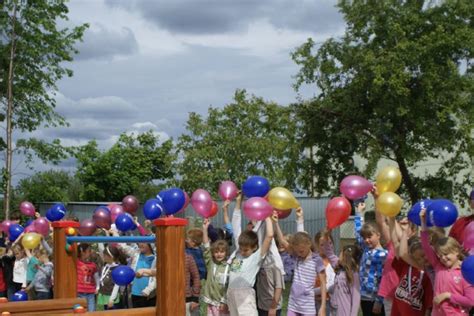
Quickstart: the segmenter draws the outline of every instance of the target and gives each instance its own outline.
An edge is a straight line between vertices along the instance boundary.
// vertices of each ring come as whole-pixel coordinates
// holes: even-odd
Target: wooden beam
[[[56,311],[64,312],[71,311],[74,305],[79,304],[84,307],[87,308],[87,303],[85,298],[69,298],[65,299],[45,300],[39,300],[16,302],[9,302],[0,304],[0,312],[9,312],[13,315],[21,315],[29,313],[36,314],[52,314]]]

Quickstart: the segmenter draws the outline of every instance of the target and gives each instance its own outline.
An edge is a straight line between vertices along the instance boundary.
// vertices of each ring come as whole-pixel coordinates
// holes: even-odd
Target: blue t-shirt
[[[143,296],[142,291],[148,286],[149,278],[150,277],[143,277],[139,278],[135,278],[132,284],[132,295],[139,296]],[[136,272],[140,269],[150,269],[155,258],[155,256],[153,255],[146,256],[142,254],[140,254],[138,260],[136,268]]]
[[[27,283],[32,282],[38,270],[37,266],[40,264],[38,259],[34,256],[32,256],[31,258],[30,256],[27,266]]]
[[[202,280],[207,278],[207,271],[205,262],[203,252],[201,248],[194,248],[186,247],[185,251],[186,251],[187,254],[192,255],[198,268],[200,276],[201,281]]]

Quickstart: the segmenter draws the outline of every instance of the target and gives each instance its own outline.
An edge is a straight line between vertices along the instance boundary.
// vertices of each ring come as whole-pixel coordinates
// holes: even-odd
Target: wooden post
[[[154,223],[157,228],[156,234],[157,268],[156,274],[157,282],[156,295],[157,299],[156,316],[185,315],[185,242],[184,237],[187,220],[180,218],[169,217],[155,220]]]
[[[80,224],[74,221],[58,221],[52,223],[54,242],[54,261],[53,259],[54,267],[54,299],[65,298],[77,298],[77,274],[76,270],[77,252],[77,247],[75,243],[72,245],[70,253],[66,252],[66,229],[70,227],[78,228]]]

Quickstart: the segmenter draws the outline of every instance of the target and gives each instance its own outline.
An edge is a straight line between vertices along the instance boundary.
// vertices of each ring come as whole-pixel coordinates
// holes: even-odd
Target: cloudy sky
[[[69,128],[45,129],[34,135],[48,139],[60,138],[65,145],[80,145],[96,138],[102,148],[106,148],[115,142],[120,132],[153,130],[164,139],[171,137],[175,139],[185,130],[184,125],[190,112],[206,113],[208,106],[222,107],[231,101],[236,88],[245,88],[248,92],[282,104],[287,104],[296,100],[298,94],[292,89],[293,77],[298,69],[289,56],[290,52],[311,36],[317,43],[342,34],[345,23],[335,7],[336,0],[167,0],[74,0],[69,3],[71,24],[89,23],[90,27],[84,37],[84,42],[78,46],[80,53],[70,66],[74,71],[74,76],[59,82],[58,110],[71,123]],[[302,97],[312,96],[311,88],[301,91]],[[63,168],[73,167],[73,161],[62,163]]]

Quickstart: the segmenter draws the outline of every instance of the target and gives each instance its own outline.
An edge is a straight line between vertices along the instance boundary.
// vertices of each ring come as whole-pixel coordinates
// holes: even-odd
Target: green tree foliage
[[[120,201],[125,195],[134,194],[140,199],[150,198],[153,196],[141,196],[150,193],[154,187],[154,182],[167,180],[173,177],[172,164],[175,159],[172,140],[168,140],[160,144],[159,137],[151,132],[134,135],[121,134],[117,142],[109,149],[103,152],[99,149],[96,141],[91,141],[87,144],[77,149],[76,154],[78,165],[77,176],[83,184],[84,188],[82,199],[92,201]]]
[[[375,1],[341,1],[338,6],[347,24],[345,34],[340,38],[331,38],[318,46],[311,38],[297,49],[291,57],[301,67],[296,77],[296,89],[303,84],[315,84],[318,94],[315,98],[302,103],[298,108],[300,117],[304,122],[304,145],[313,150],[314,158],[307,161],[308,174],[316,176],[316,188],[319,192],[327,190],[349,172],[360,172],[367,176],[372,175],[379,160],[383,158],[396,162],[402,172],[404,188],[413,203],[422,196],[440,196],[465,199],[466,185],[471,181],[469,173],[459,174],[463,170],[471,171],[474,154],[473,133],[474,124],[473,79],[474,19],[474,2],[469,0],[449,1]],[[415,176],[414,171],[417,165],[429,159],[442,159],[442,165],[435,175]],[[355,153],[368,160],[366,170],[354,170],[351,163]]]
[[[48,201],[52,202],[56,201],[63,202],[79,201],[82,190],[82,186],[78,179],[64,171],[49,170],[44,172],[39,172],[30,177],[20,180],[15,193],[16,199],[32,201],[37,207],[39,202],[43,202]]]
[[[66,67],[65,62],[72,62],[72,56],[77,52],[74,46],[81,39],[86,28],[86,24],[71,28],[64,27],[68,12],[65,0],[50,1],[46,0],[25,1],[15,0],[5,0],[0,2],[0,118],[6,122],[6,136],[0,143],[0,149],[6,152],[5,166],[3,170],[3,179],[5,199],[4,207],[8,217],[11,188],[12,168],[12,157],[14,153],[23,152],[29,160],[34,152],[41,160],[56,162],[64,157],[63,149],[58,141],[48,143],[29,137],[29,133],[41,128],[52,126],[66,125],[66,121],[55,110],[55,100],[56,82],[65,76],[72,76],[72,71]],[[18,140],[13,145],[14,131],[20,132],[28,138],[14,137]]]
[[[192,192],[198,188],[203,188],[215,195],[219,184],[225,180],[233,180],[239,187],[250,175],[260,175],[268,178],[272,185],[279,185],[295,190],[299,157],[300,153],[296,133],[297,126],[293,110],[289,107],[284,107],[272,102],[267,102],[260,98],[247,96],[246,90],[236,90],[233,103],[226,105],[223,109],[209,108],[206,119],[195,113],[191,113],[186,124],[187,133],[180,136],[178,143],[178,153],[182,159],[178,165],[181,181],[180,186],[188,192]]]

